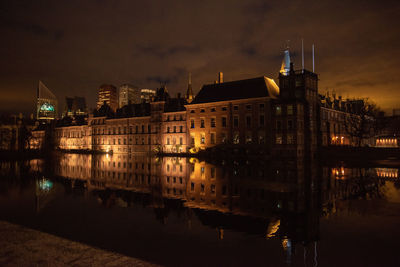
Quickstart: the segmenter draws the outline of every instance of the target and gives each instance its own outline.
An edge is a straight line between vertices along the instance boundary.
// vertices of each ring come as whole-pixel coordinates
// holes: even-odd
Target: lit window
[[[287,108],[287,115],[293,115],[293,105],[288,105]]]
[[[205,144],[205,134],[203,133],[201,133],[201,141],[200,139],[201,143],[200,141],[201,144]]]
[[[239,133],[235,133],[233,136],[233,143],[235,144],[239,144],[240,140],[239,139]]]
[[[275,111],[276,115],[281,115],[282,113],[281,106],[276,106]]]
[[[276,135],[276,144],[282,144],[282,136],[280,135]]]

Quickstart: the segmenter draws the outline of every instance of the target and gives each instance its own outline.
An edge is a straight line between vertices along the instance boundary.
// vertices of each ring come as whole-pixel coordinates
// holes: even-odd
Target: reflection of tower
[[[43,82],[39,80],[39,82],[37,90],[37,119],[40,120],[52,120],[56,118],[57,116],[57,108],[58,102],[56,97],[46,86]]]

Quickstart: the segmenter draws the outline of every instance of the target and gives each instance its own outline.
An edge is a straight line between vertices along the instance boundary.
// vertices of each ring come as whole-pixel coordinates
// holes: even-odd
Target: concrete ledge
[[[0,221],[0,266],[158,266],[138,259],[129,257],[116,253],[107,251],[62,238],[35,230],[3,221]]]

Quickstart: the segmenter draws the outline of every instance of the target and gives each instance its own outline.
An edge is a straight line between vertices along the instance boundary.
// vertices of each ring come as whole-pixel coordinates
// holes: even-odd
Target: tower
[[[114,85],[104,84],[99,87],[98,97],[97,108],[98,109],[105,103],[110,106],[111,109],[115,112],[118,107],[118,100],[117,89]]]
[[[289,51],[289,49],[288,46],[284,52],[284,55],[281,66],[280,73],[280,74],[284,75],[288,75],[290,70],[290,65],[291,61]]]
[[[191,78],[191,73],[189,73],[188,88],[187,87],[186,99],[189,104],[193,101],[194,98],[192,89]]]
[[[37,90],[37,119],[40,120],[52,120],[57,118],[57,111],[58,102],[56,97],[46,86],[43,82],[39,80],[39,82]]]

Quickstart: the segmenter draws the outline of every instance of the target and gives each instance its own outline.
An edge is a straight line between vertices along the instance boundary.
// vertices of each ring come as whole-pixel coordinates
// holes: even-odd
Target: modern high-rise
[[[56,97],[46,86],[42,81],[39,81],[37,92],[37,119],[40,120],[52,120],[56,118],[57,118],[57,110],[58,102]]]
[[[98,110],[104,103],[105,103],[111,107],[111,108],[114,112],[117,110],[118,106],[118,98],[117,89],[115,86],[108,84],[104,84],[99,87],[99,88],[97,107]]]
[[[132,85],[128,84],[124,84],[120,86],[119,91],[119,108],[129,104],[140,104],[141,102],[141,90],[138,88]]]

